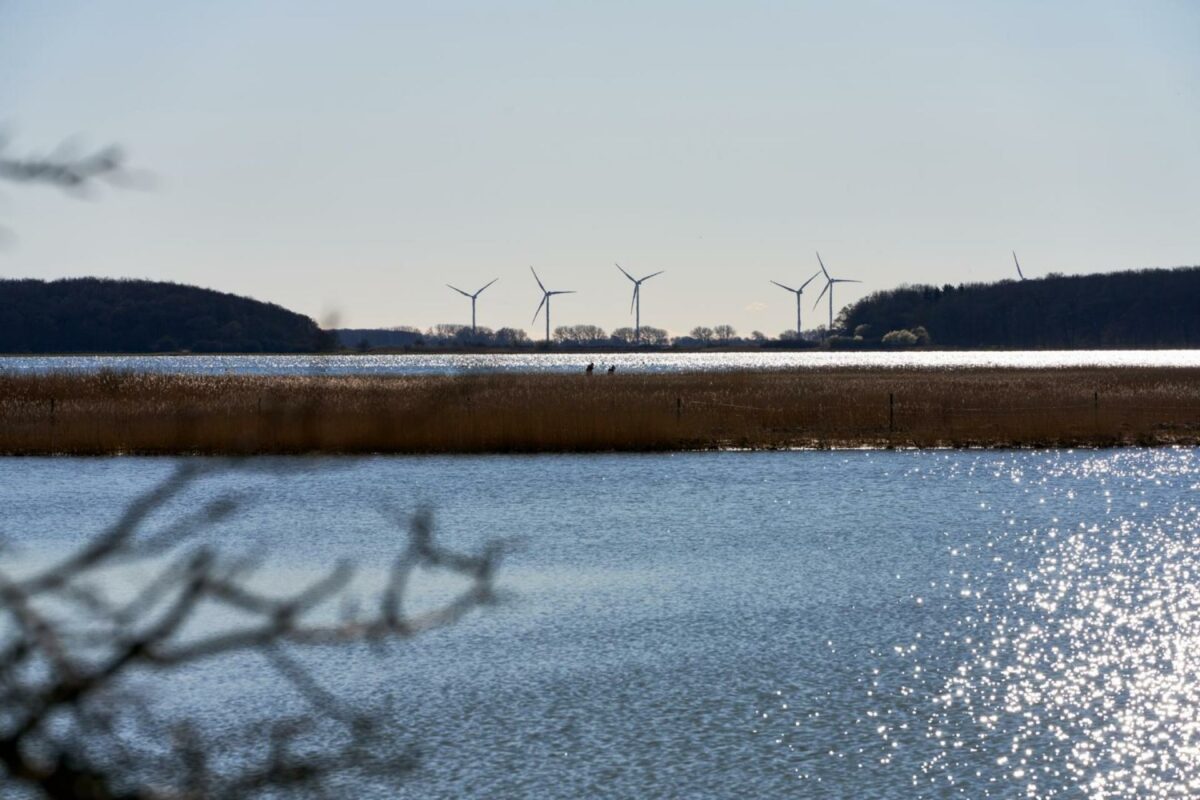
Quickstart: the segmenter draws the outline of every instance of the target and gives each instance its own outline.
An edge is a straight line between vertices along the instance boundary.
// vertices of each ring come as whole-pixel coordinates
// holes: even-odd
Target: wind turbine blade
[[[616,267],[628,278],[636,284],[637,282],[635,278],[626,271],[618,264],[614,262]]]
[[[786,290],[793,293],[797,293],[797,290],[778,282],[771,280],[769,282]]]
[[[445,284],[450,288],[459,293],[467,297],[471,297],[472,295],[460,289],[449,284]]]
[[[485,289],[489,287],[497,281],[499,280],[496,278],[491,281],[476,292],[475,295],[476,297],[484,291]]]
[[[537,275],[536,271],[531,266],[530,268],[532,273],[535,278],[535,280],[543,292],[547,291]]]
[[[861,283],[861,280],[851,279],[831,279],[832,283],[844,282]]]
[[[637,301],[640,287],[636,282],[633,291],[631,300],[630,313],[633,313]]]
[[[813,307],[815,309],[819,304],[821,299],[824,295],[830,288],[833,284],[832,280],[827,282],[825,286],[817,297]]]
[[[831,278],[825,267],[818,252],[816,253],[821,270],[824,274],[827,279]]]
[[[822,273],[818,272],[811,277],[800,286],[798,291],[801,292],[815,279]]]
[[[1015,251],[1012,252],[1017,271],[1020,278],[1024,279],[1023,273],[1019,264]]]
[[[664,270],[659,271],[651,274],[644,277],[640,279],[639,283],[647,280],[658,275],[663,274]]]
[[[557,291],[550,292],[547,294],[554,295],[576,293],[576,290],[561,290]]]
[[[535,322],[538,315],[541,311],[542,307],[546,304],[549,293],[544,293],[542,300],[536,310],[530,323]]]

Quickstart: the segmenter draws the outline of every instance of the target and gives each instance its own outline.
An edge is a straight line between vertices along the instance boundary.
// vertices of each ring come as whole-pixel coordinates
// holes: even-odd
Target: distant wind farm
[[[835,278],[827,270],[818,251],[816,255],[819,271],[805,281],[796,289],[772,279],[771,283],[794,294],[796,298],[796,318],[795,339],[802,338],[802,296],[805,288],[818,277],[824,276],[825,284],[817,298],[814,309],[819,305],[822,298],[828,296],[828,326],[819,332],[823,339],[832,336],[835,330],[834,285],[844,283],[863,283],[858,279]],[[641,292],[643,284],[651,279],[663,274],[667,270],[659,270],[637,278],[618,263],[614,263],[616,267],[633,285],[629,312],[634,315],[632,344],[643,344],[641,317]],[[552,342],[551,298],[558,295],[576,293],[575,290],[548,290],[531,265],[530,269],[541,293],[541,298],[533,317],[535,323],[544,310],[544,342]],[[494,279],[473,294],[449,284],[449,288],[471,300],[471,334],[477,336],[476,300],[481,293],[499,279]]]
[[[632,286],[629,309],[634,326],[615,329],[611,335],[596,325],[553,325],[551,310],[553,296],[578,292],[547,288],[531,267],[541,297],[533,319],[543,318],[543,343],[569,347],[818,347],[849,348],[935,346],[962,348],[983,347],[1138,347],[1195,346],[1191,312],[1176,307],[1180,298],[1196,288],[1195,268],[1184,267],[1071,276],[1053,273],[1034,279],[1027,275],[1015,251],[1011,252],[1015,277],[1004,276],[993,282],[937,286],[913,284],[877,291],[839,309],[836,297],[842,284],[863,284],[862,280],[831,271],[819,251],[815,253],[818,270],[798,284],[771,279],[767,282],[795,296],[795,330],[784,330],[776,339],[759,331],[740,337],[730,324],[702,325],[675,334],[643,324],[641,301],[645,283],[667,272],[661,269],[638,277],[619,263],[613,264]],[[494,334],[477,326],[474,295],[452,286],[456,291],[472,300],[471,328],[444,324],[425,332],[404,328],[409,338],[399,346],[522,346],[524,333],[507,327]],[[812,305],[814,311],[826,304],[825,321],[807,331],[804,327],[804,293],[819,279],[823,284]]]
[[[536,346],[568,349],[852,349],[884,349],[904,347],[1042,349],[1197,347],[1200,343],[1200,317],[1193,299],[1200,293],[1200,268],[1183,266],[1068,276],[1053,272],[1031,277],[1014,251],[1012,264],[993,283],[909,284],[874,291],[838,309],[843,285],[859,282],[816,255],[817,271],[798,283],[764,279],[759,286],[787,291],[795,297],[795,316],[777,336],[757,330],[741,333],[719,318],[703,320],[689,330],[671,331],[650,324],[678,294],[667,269],[638,275],[615,263],[621,275],[605,279],[633,289],[613,311],[633,319],[610,330],[594,324],[561,324],[557,295],[579,294],[582,301],[565,309],[573,316],[598,310],[593,294],[547,285],[531,266],[539,298],[533,319],[540,329]],[[339,350],[525,349],[536,345],[522,325],[504,326],[494,294],[499,275],[470,290],[458,280],[445,286],[471,303],[465,322],[443,322],[424,329],[401,324],[383,328],[322,328],[311,318],[270,303],[213,290],[154,281],[77,278],[54,280],[0,280],[0,353],[279,353]],[[818,282],[823,284],[811,308],[828,305],[821,324],[805,329],[804,303]],[[642,296],[649,281],[662,281],[660,301],[643,317]],[[705,315],[723,313],[711,304],[700,307]],[[500,326],[487,325],[500,316]]]

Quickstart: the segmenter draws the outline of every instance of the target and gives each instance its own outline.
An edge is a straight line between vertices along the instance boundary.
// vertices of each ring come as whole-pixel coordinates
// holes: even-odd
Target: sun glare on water
[[[1047,468],[1034,492],[1074,494],[1063,487],[1082,477],[1104,497],[1107,515],[1091,521],[1058,519],[1052,526],[1020,531],[1016,524],[985,544],[983,559],[961,549],[956,560],[973,563],[958,569],[964,595],[977,598],[952,633],[967,655],[932,696],[925,720],[926,736],[939,742],[914,779],[917,786],[943,783],[971,786],[991,796],[1011,796],[1016,789],[1031,797],[1056,797],[1083,789],[1089,797],[1193,797],[1200,789],[1200,683],[1200,585],[1200,556],[1194,546],[1200,523],[1193,485],[1173,506],[1150,513],[1143,501],[1133,513],[1113,511],[1113,492],[1138,494],[1140,484],[1161,480],[1160,468],[1179,467],[1178,453],[1140,453],[1137,460],[1111,455],[1071,466],[1074,474]],[[1020,565],[1022,555],[1032,556],[1030,567]],[[1000,579],[989,585],[987,570]],[[1183,471],[1195,466],[1189,457]]]

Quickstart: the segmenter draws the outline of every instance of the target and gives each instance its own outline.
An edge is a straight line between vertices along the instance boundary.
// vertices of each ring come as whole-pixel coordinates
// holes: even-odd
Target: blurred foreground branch
[[[79,155],[69,146],[64,146],[49,155],[17,158],[0,154],[0,179],[20,182],[49,184],[63,189],[76,190],[99,178],[111,179],[120,177],[124,168],[125,156],[118,147],[110,146],[89,154]],[[6,144],[0,139],[0,152]]]
[[[430,513],[420,512],[407,521],[407,541],[390,565],[382,587],[369,605],[356,608],[349,587],[355,571],[348,563],[337,563],[320,577],[282,596],[269,595],[251,587],[252,561],[224,558],[198,535],[239,508],[237,498],[226,494],[153,530],[148,519],[218,464],[190,462],[129,505],[114,524],[61,560],[18,578],[0,569],[0,794],[21,790],[29,797],[149,800],[164,798],[238,798],[267,793],[322,796],[349,772],[391,779],[412,768],[416,754],[398,747],[379,714],[351,712],[292,655],[300,648],[398,641],[454,622],[471,610],[493,600],[493,575],[502,552],[498,544],[470,556],[444,549],[435,542]],[[233,735],[223,731],[219,742],[188,721],[165,719],[131,683],[129,679],[247,653],[256,654],[307,702],[311,714],[256,723]],[[404,607],[409,580],[421,570],[445,571],[463,579],[463,588],[441,604],[415,614]],[[151,577],[117,595],[102,587],[104,571],[149,565]],[[204,609],[233,612],[236,624],[196,633],[195,621]]]

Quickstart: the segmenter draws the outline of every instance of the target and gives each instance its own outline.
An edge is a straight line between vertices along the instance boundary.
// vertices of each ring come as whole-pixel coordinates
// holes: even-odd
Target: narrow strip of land
[[[1199,444],[1200,440],[1200,371],[1189,367],[1049,370],[991,369],[942,370],[850,369],[665,374],[571,375],[486,374],[426,377],[336,376],[270,377],[127,374],[0,376],[0,454],[196,454],[576,452],[856,447],[1052,447]]]

